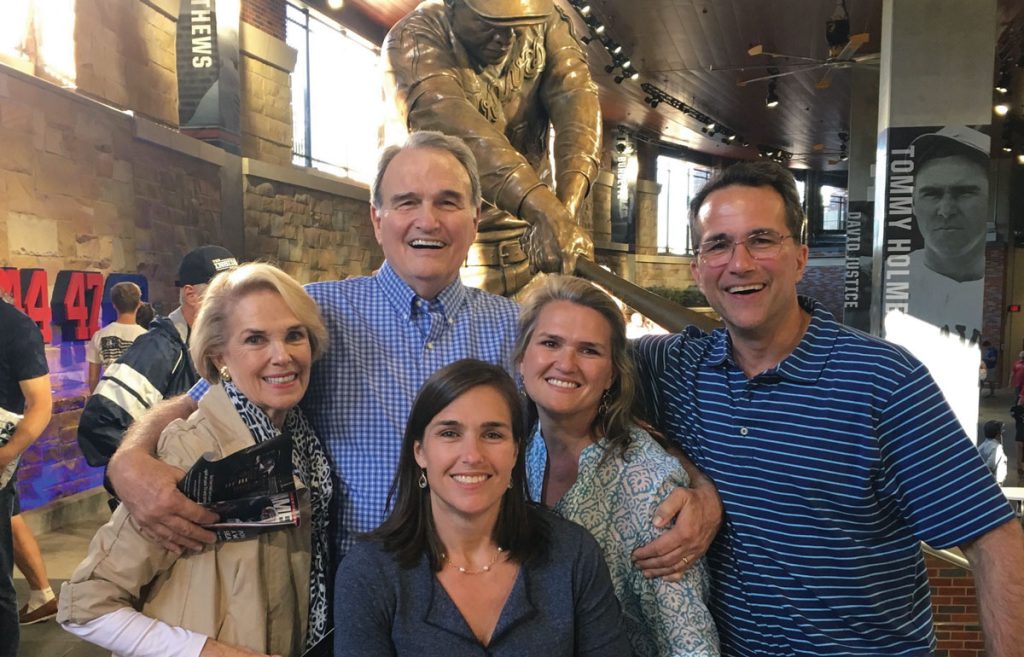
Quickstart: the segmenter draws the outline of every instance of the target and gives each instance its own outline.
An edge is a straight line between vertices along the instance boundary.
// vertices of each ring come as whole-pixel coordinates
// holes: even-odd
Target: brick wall
[[[1003,243],[988,243],[986,247],[986,264],[984,284],[984,298],[982,332],[983,338],[991,341],[1000,351],[999,370],[995,373],[1001,386],[1008,385],[1008,376],[1003,374],[1008,372],[1018,350],[1003,347],[1003,333],[1006,316],[1005,279],[1006,269],[1007,245]]]
[[[932,598],[932,608],[938,644],[934,657],[984,657],[983,641],[979,621],[973,581],[969,572],[927,554],[925,558]]]
[[[251,176],[247,180],[245,202],[246,256],[250,258],[268,258],[301,282],[342,279],[351,276],[371,274],[383,261],[383,255],[375,239],[370,221],[368,203]]]
[[[285,32],[286,2],[282,0],[242,0],[242,20],[281,40],[285,40]]]

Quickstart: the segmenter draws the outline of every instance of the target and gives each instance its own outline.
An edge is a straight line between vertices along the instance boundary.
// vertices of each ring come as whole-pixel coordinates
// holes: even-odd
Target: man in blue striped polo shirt
[[[724,509],[722,528],[708,552],[713,576],[712,608],[721,634],[723,655],[929,655],[934,647],[928,581],[918,541],[940,548],[959,546],[973,565],[988,655],[1022,655],[1024,639],[1024,538],[1019,524],[927,370],[905,350],[839,324],[817,301],[797,295],[796,285],[804,273],[809,249],[801,241],[803,215],[793,177],[785,168],[770,162],[734,164],[694,198],[689,219],[698,254],[692,263],[694,278],[727,327],[708,335],[692,329],[680,334],[640,338],[636,352],[653,420],[716,482]]]

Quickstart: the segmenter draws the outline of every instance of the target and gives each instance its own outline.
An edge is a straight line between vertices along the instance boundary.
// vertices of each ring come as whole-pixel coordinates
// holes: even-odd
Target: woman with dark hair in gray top
[[[526,431],[521,399],[510,377],[500,367],[467,358],[438,371],[422,387],[412,408],[389,501],[394,501],[393,511],[383,525],[355,545],[339,567],[335,589],[335,657],[386,655],[479,655],[485,646],[488,655],[613,656],[631,655],[606,565],[593,538],[580,527],[549,514],[526,501],[524,460]]]

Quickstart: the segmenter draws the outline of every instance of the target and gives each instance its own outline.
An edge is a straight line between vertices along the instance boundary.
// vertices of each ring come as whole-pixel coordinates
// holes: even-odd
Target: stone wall
[[[77,65],[77,87],[81,92],[169,125],[178,125],[177,103],[178,99],[175,45],[176,17],[141,0],[76,0],[75,54]]]
[[[246,257],[269,259],[301,282],[343,279],[347,277],[371,274],[383,261],[383,255],[375,239],[369,217],[368,202],[248,175],[245,196]]]
[[[0,264],[16,267],[39,267],[46,270],[52,286],[57,271],[64,269],[143,273],[151,280],[151,295],[158,301],[176,304],[173,275],[182,252],[199,244],[219,241],[219,167],[135,138],[135,120],[99,104],[17,72],[0,70],[0,173]]]
[[[635,266],[635,283],[645,288],[654,287],[665,287],[677,289],[685,289],[695,284],[690,268],[690,258],[678,256],[655,256],[647,258],[637,255]]]
[[[292,162],[292,118],[290,76],[288,71],[247,55],[242,58],[241,73],[243,97],[241,123],[242,139],[242,154],[248,157],[283,165]]]

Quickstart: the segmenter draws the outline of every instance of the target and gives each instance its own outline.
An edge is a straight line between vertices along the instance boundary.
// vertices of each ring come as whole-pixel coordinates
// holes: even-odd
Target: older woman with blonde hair
[[[58,620],[71,633],[123,656],[245,656],[268,654],[296,657],[325,638],[328,618],[328,506],[332,493],[329,463],[319,441],[297,405],[306,392],[311,365],[327,348],[327,333],[315,303],[295,280],[271,264],[251,263],[218,275],[210,284],[192,331],[190,351],[199,373],[213,384],[190,419],[173,422],[161,435],[157,456],[185,471],[203,456],[216,459],[284,434],[291,439],[293,473],[303,514],[297,526],[269,531],[247,539],[217,543],[198,553],[178,555],[146,539],[122,505],[93,539],[88,555],[62,589]]]
[[[610,570],[615,591],[624,611],[626,635],[639,657],[714,656],[719,654],[718,634],[706,604],[709,586],[707,569],[703,559],[687,570],[681,581],[644,577],[631,561],[631,551],[654,540],[660,532],[652,523],[656,508],[676,487],[689,485],[689,479],[679,462],[639,425],[632,408],[637,391],[634,368],[628,349],[622,312],[609,296],[589,282],[569,276],[551,276],[532,290],[522,304],[514,357],[539,425],[527,449],[526,466],[530,497],[589,530],[599,542]]]

